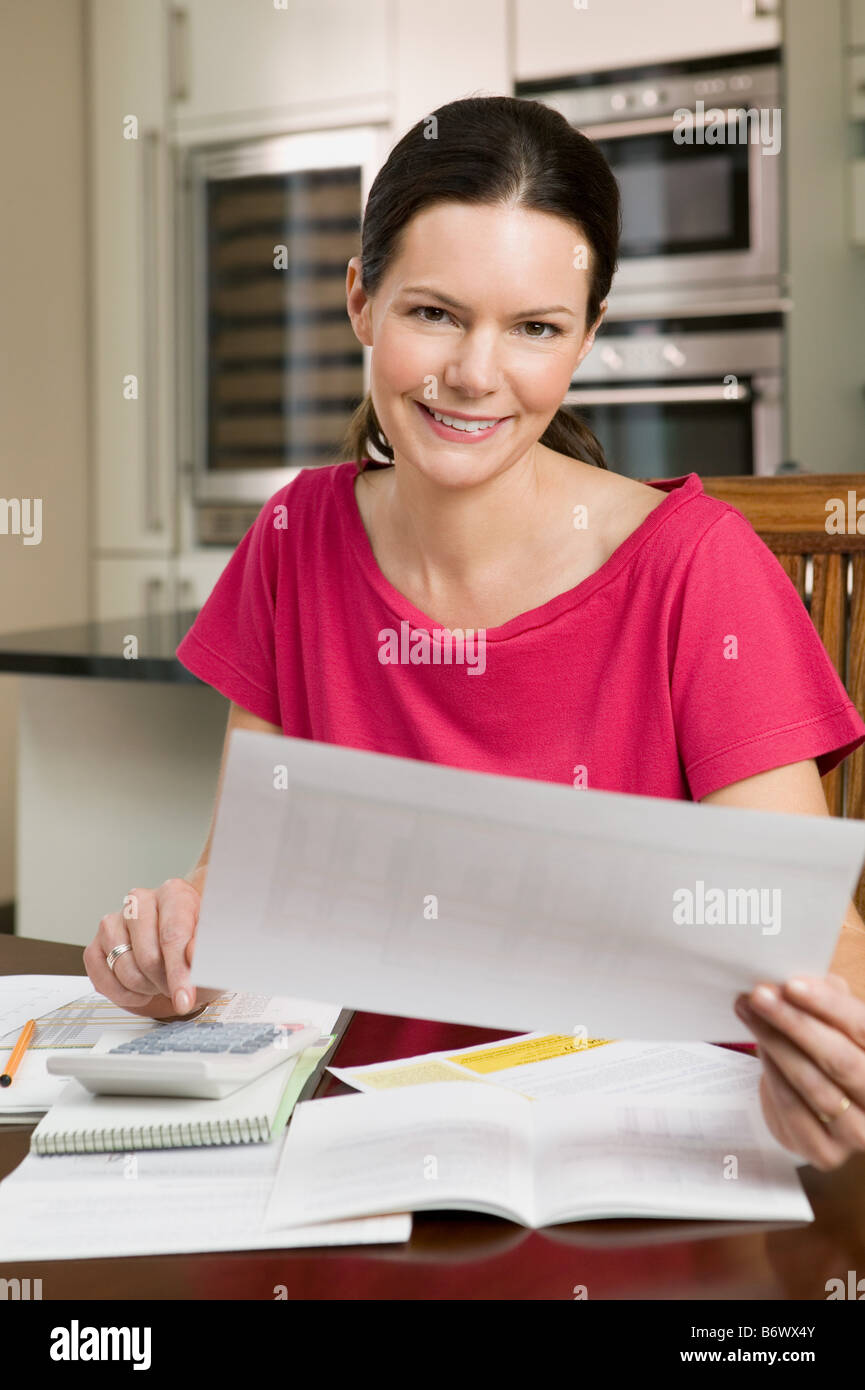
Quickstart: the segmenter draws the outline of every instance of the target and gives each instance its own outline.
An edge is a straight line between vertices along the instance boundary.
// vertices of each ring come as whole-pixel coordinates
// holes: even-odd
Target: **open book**
[[[755,1097],[685,1099],[674,1095],[557,1097],[538,1101],[485,1084],[441,1082],[370,1094],[303,1102],[295,1109],[268,1211],[266,1224],[303,1223],[410,1210],[469,1209],[500,1216],[530,1227],[589,1219],[639,1217],[781,1221],[814,1219],[796,1172],[797,1160],[772,1138]]]

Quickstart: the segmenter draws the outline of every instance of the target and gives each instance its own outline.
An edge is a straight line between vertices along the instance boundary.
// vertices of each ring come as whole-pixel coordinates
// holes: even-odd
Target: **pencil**
[[[9,1086],[20,1062],[26,1052],[35,1029],[35,1020],[31,1019],[25,1025],[12,1051],[4,1073],[0,1077],[0,1086],[5,1087]]]

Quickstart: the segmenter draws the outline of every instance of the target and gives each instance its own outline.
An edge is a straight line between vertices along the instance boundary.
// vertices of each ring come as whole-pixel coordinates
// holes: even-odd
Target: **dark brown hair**
[[[418,212],[440,203],[511,204],[559,216],[576,226],[591,252],[586,328],[593,324],[608,293],[616,267],[621,225],[621,205],[618,185],[600,149],[556,111],[536,101],[503,96],[472,97],[447,103],[415,124],[396,144],[374,180],[366,205],[362,229],[361,280],[368,295],[374,294],[392,258],[398,253],[401,232]],[[540,440],[553,450],[606,469],[603,449],[587,425],[565,408],[558,409]],[[342,456],[363,463],[369,444],[391,461],[394,452],[383,434],[369,394],[352,415],[343,444]]]

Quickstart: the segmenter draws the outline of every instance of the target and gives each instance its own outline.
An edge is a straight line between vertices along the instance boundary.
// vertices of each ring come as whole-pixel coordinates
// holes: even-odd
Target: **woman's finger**
[[[165,967],[159,941],[157,895],[153,890],[136,889],[127,895],[124,906],[123,918],[133,950],[117,959],[115,972],[129,988],[140,988],[133,981],[133,976],[136,972],[150,984],[152,994],[164,994],[168,993]]]
[[[127,989],[115,976],[106,964],[106,954],[102,947],[101,933],[88,945],[83,954],[83,958],[86,972],[94,987],[98,992],[120,1007],[129,1009],[145,1007],[152,997],[152,990],[148,987],[147,992],[143,993]]]
[[[188,880],[170,879],[158,891],[158,929],[160,949],[167,979],[166,993],[171,997],[179,1014],[185,1014],[193,1008],[195,1001],[195,989],[192,983],[190,964],[193,942],[200,904],[200,896]]]
[[[782,1072],[760,1044],[759,1053],[764,1070],[764,1078],[775,1113],[787,1138],[779,1141],[821,1171],[830,1171],[844,1163],[851,1153],[850,1147],[834,1137],[803,1103],[795,1089],[790,1086]]]
[[[97,940],[105,958],[105,967],[121,987],[128,992],[149,997],[156,992],[152,983],[142,972],[136,962],[134,943],[131,939],[126,922],[121,913],[114,913],[106,916],[100,922]],[[113,973],[107,963],[107,957],[112,949],[122,945],[131,945],[132,949],[115,958],[115,963]]]
[[[810,1110],[819,1124],[821,1115],[831,1117],[831,1136],[851,1150],[865,1150],[865,1113],[855,1104],[845,1105],[845,1095],[820,1069],[809,1056],[803,1053],[784,1035],[753,1015],[742,1013],[742,1017],[753,1029],[760,1045],[760,1056],[770,1058],[789,1086]]]
[[[859,1047],[865,1049],[865,1001],[852,994],[846,980],[840,976],[830,974],[823,978],[800,976],[786,981],[781,987],[783,1000],[844,1032]]]
[[[802,1052],[808,1056],[845,1096],[865,1110],[865,1050],[844,1031],[789,1002],[775,986],[759,985],[743,1001],[755,1016],[789,1038]],[[843,1004],[845,997],[840,993],[835,997]]]

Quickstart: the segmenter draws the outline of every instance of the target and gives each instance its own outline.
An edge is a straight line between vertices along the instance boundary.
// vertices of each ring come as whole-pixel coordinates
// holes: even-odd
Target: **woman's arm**
[[[195,867],[183,877],[201,894],[203,890],[211,850],[217,811],[221,799],[231,735],[235,729],[245,729],[260,732],[282,734],[282,729],[257,717],[232,701],[223,744],[217,788],[208,836]]]
[[[281,733],[279,729],[232,703],[224,740],[217,792],[207,840],[194,869],[184,878],[170,878],[156,890],[136,889],[127,895],[123,910],[102,917],[96,936],[83,953],[85,968],[96,989],[124,1009],[146,1016],[164,1019],[189,1015],[196,1001],[200,1004],[219,996],[220,990],[193,988],[191,973],[191,956],[213,836],[217,808],[221,795],[231,734],[235,728]],[[131,947],[117,958],[113,974],[106,961],[112,949],[122,945]]]
[[[716,805],[821,816],[830,815],[816,762],[812,759],[780,767],[734,783],[704,797],[701,804]],[[846,979],[852,994],[865,1001],[865,924],[852,901],[848,906],[829,971]]]

